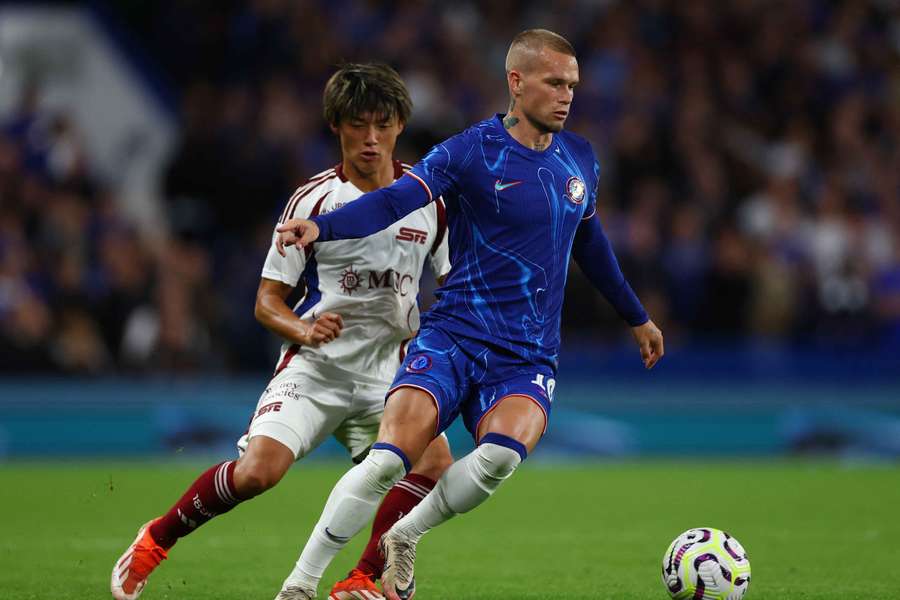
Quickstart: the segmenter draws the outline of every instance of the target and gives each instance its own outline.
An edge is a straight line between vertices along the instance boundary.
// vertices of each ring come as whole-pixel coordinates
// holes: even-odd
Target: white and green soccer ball
[[[751,572],[748,556],[741,544],[727,533],[713,528],[704,527],[690,529],[678,536],[670,545],[662,559],[662,580],[671,597],[676,600],[740,600],[745,594],[750,584]]]

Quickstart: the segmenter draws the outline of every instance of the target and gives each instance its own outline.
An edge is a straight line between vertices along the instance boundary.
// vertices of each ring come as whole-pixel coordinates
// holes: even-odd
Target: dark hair
[[[404,82],[396,71],[388,65],[380,63],[348,63],[343,65],[331,76],[326,84],[323,95],[324,118],[328,124],[335,126],[345,120],[358,118],[367,113],[388,120],[396,116],[401,123],[406,123],[411,115],[412,101]]]

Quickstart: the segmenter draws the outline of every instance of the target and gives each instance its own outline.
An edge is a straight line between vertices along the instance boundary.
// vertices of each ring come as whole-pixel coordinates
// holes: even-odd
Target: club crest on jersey
[[[586,189],[584,182],[579,177],[573,176],[568,179],[566,183],[566,195],[570,201],[576,204],[581,204],[584,200]]]
[[[420,373],[429,370],[432,365],[432,360],[430,356],[422,354],[415,357],[409,362],[406,368],[408,372]]]
[[[361,286],[361,279],[358,272],[353,269],[353,265],[349,265],[342,273],[339,283],[344,293],[348,295],[353,295],[351,294]]]

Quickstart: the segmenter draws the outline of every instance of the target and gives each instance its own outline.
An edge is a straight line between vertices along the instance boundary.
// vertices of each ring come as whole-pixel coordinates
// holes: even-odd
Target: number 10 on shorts
[[[551,402],[552,402],[555,388],[555,378],[545,378],[545,375],[538,373],[531,382],[545,391]]]

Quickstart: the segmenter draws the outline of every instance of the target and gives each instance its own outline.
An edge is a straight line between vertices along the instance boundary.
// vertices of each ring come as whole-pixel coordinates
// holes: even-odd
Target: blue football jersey
[[[442,195],[447,208],[451,269],[437,295],[438,300],[423,318],[423,326],[435,326],[454,334],[486,343],[530,363],[548,365],[555,369],[558,362],[561,311],[570,255],[574,257],[588,278],[632,327],[645,323],[649,318],[622,274],[611,247],[595,214],[599,166],[588,141],[567,131],[554,134],[549,148],[537,152],[518,143],[503,126],[501,115],[495,115],[436,146],[395,184],[366,194],[350,204],[328,214],[311,218],[319,227],[319,241],[353,238],[371,235]]]
[[[589,143],[581,137],[565,131],[554,134],[550,146],[540,152],[519,144],[505,129],[498,114],[435,146],[410,172],[426,186],[432,197],[443,196],[447,207],[451,269],[423,323],[433,324],[462,336],[488,341],[533,362],[556,364],[560,342],[560,318],[573,239],[581,221],[594,215],[599,166]]]

